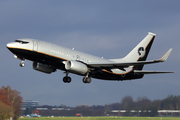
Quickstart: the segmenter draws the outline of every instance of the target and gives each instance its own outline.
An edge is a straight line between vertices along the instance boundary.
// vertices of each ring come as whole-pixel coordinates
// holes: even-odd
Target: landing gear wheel
[[[86,79],[87,83],[91,83],[91,78],[89,77]]]
[[[83,78],[83,83],[86,83],[86,77]]]
[[[71,81],[71,77],[64,77],[63,80],[64,83],[70,83]]]
[[[25,65],[24,61],[23,63],[22,61],[20,64],[20,67],[24,67]]]
[[[83,80],[84,83],[90,83],[91,82],[91,78],[89,77],[84,77]]]
[[[66,83],[66,77],[64,77],[63,80],[64,83]]]
[[[70,83],[71,81],[71,77],[67,77],[67,83]]]
[[[68,71],[64,72],[66,73],[66,75],[63,79],[63,82],[66,83],[70,83],[71,81],[71,77],[68,77],[69,72]]]

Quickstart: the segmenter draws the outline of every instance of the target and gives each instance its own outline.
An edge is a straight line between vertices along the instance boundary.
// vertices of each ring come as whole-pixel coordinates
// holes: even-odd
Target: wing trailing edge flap
[[[123,68],[135,65],[141,65],[150,64],[162,62],[166,61],[172,50],[172,49],[173,48],[169,49],[167,53],[160,59],[158,60],[144,61],[130,62],[119,62],[121,63],[115,62],[108,62],[104,63],[98,62],[100,63],[96,62],[94,63],[92,62],[87,64],[92,67],[99,68],[105,67],[112,68],[125,67]]]

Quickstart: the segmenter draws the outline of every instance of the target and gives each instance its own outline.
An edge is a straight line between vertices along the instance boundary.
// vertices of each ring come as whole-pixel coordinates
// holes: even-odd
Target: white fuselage
[[[31,39],[18,39],[19,41],[23,41],[28,43],[12,42],[7,44],[8,49],[20,58],[28,59],[29,60],[50,65],[56,68],[57,69],[65,70],[65,71],[67,70],[63,67],[58,67],[58,61],[56,60],[59,60],[59,64],[61,64],[60,66],[62,66],[62,64],[65,61],[79,61],[87,65],[90,63],[112,63],[113,61],[95,56],[78,51],[53,44],[42,41]],[[105,73],[116,75],[120,75],[124,77],[127,72],[128,74],[131,70],[132,72],[132,67],[128,67],[124,69],[126,70],[126,71],[115,68],[110,69],[108,70],[105,68],[101,70],[98,71],[101,71],[102,73],[106,72]],[[96,78],[104,79],[106,78],[100,75]],[[75,74],[82,75],[86,75],[83,73],[77,73]],[[116,77],[113,77],[112,79],[116,79]],[[92,75],[90,76],[94,77],[96,76]],[[55,63],[54,61],[52,60],[55,60],[56,59]],[[122,62],[124,62],[123,60],[122,58]],[[107,79],[111,79],[111,78],[107,78]],[[50,57],[49,58],[49,59],[46,58]],[[40,58],[38,57],[41,56]],[[71,72],[74,73],[76,72]],[[42,56],[43,54],[43,58]]]

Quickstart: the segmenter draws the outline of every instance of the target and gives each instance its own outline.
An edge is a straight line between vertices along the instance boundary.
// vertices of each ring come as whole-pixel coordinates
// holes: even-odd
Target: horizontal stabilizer
[[[134,73],[143,74],[156,74],[169,73],[173,73],[175,72],[165,71],[146,71],[134,70]]]

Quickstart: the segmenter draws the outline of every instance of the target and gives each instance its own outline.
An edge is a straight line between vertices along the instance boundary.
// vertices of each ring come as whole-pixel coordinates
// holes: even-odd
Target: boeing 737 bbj
[[[65,71],[66,75],[62,80],[66,83],[71,83],[71,77],[68,76],[69,73],[73,73],[79,75],[84,76],[83,81],[85,83],[91,83],[91,77],[94,78],[108,80],[123,80],[140,79],[146,74],[169,73],[173,72],[157,71],[142,71],[144,64],[149,64],[158,63],[166,61],[168,57],[172,50],[171,48],[161,59],[156,60],[146,61],[149,52],[155,38],[155,34],[149,32],[147,36],[126,56],[124,58],[112,59],[105,59],[77,51],[53,44],[37,40],[31,39],[18,39],[13,42],[7,44],[7,48],[14,54],[15,57],[23,61],[20,64],[21,67],[25,66],[24,59],[33,61],[33,65],[34,70],[35,70],[49,74],[56,71],[57,69]]]

